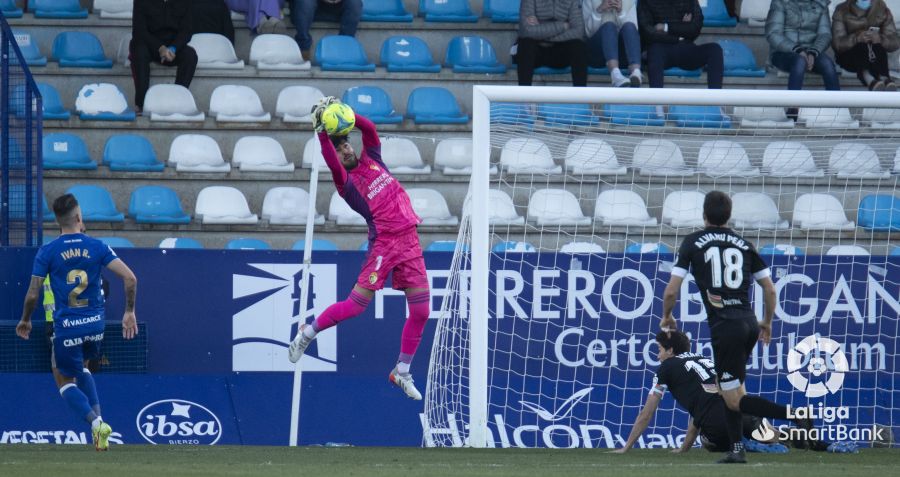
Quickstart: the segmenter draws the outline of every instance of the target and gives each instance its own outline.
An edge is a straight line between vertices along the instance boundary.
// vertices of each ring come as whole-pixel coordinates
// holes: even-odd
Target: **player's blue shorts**
[[[92,334],[81,336],[77,336],[61,337],[55,334],[52,339],[53,344],[51,356],[51,365],[63,375],[69,377],[76,377],[83,372],[85,360],[96,359],[100,358],[100,351],[104,333],[100,332],[99,334]]]

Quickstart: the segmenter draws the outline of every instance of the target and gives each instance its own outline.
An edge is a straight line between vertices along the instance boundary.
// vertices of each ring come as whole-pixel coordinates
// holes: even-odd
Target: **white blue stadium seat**
[[[458,218],[450,213],[448,205],[445,199],[441,193],[434,189],[426,188],[410,188],[406,190],[413,208],[416,213],[422,220],[422,225],[437,225],[456,226],[459,222]]]
[[[19,48],[26,63],[31,67],[46,66],[47,62],[47,58],[40,51],[37,43],[29,32],[13,29],[13,36]],[[7,18],[12,18],[7,15]]]
[[[311,250],[314,251],[337,251],[340,249],[334,243],[329,240],[325,239],[312,239]],[[292,250],[305,250],[305,240],[302,239],[295,242],[292,247]]]
[[[804,255],[802,248],[788,244],[766,244],[759,249],[759,253],[762,255],[777,255],[800,256]]]
[[[177,172],[227,172],[231,171],[231,165],[225,162],[217,142],[211,136],[196,134],[183,134],[176,137],[171,144],[168,159],[168,163],[176,168]]]
[[[574,241],[561,246],[558,252],[566,254],[597,254],[606,253],[601,245],[591,242]]]
[[[418,15],[425,18],[426,23],[427,22],[477,23],[478,19],[477,15],[474,15],[469,4],[469,0],[419,0],[419,4]]]
[[[872,231],[896,231],[900,230],[900,199],[892,195],[880,194],[874,194],[863,197],[859,205],[857,216],[857,222],[858,226],[864,229]]]
[[[124,222],[124,215],[118,211],[111,195],[105,188],[99,186],[87,185],[77,185],[69,188],[66,192],[73,194],[76,198],[82,210],[82,217],[85,222]]]
[[[156,153],[151,143],[143,136],[131,134],[112,135],[106,142],[103,157],[103,164],[108,166],[111,171],[147,172],[159,172],[164,170],[165,165],[158,161]]]
[[[731,40],[721,39],[716,41],[723,48],[724,70],[724,75],[736,77],[766,77],[766,70],[758,65],[751,49],[744,43],[738,40]]]
[[[282,121],[288,123],[312,123],[312,118],[310,113],[312,109],[324,95],[318,88],[310,86],[300,85],[296,86],[289,86],[282,89],[279,94],[276,103],[276,116],[282,118]]]
[[[129,106],[124,94],[114,83],[100,83],[98,84],[86,84],[79,91],[75,104],[76,110],[81,120],[86,121],[132,121],[136,120],[136,114]]]
[[[320,171],[328,171],[327,166],[321,152],[321,146],[318,136],[314,135],[306,141],[303,154],[302,163],[302,168],[312,168],[314,160]]]
[[[229,241],[226,245],[225,249],[234,250],[267,250],[271,249],[270,245],[266,242],[260,239],[248,238],[237,238]]]
[[[263,202],[261,218],[274,225],[305,225],[307,221],[308,208],[310,200],[309,193],[304,189],[297,187],[272,187],[266,194]],[[325,220],[324,216],[315,211],[314,220],[315,225],[324,224]]]
[[[900,129],[900,109],[886,108],[863,108],[862,120],[874,129]]]
[[[644,199],[632,190],[607,190],[600,193],[595,202],[594,219],[604,225],[613,226],[657,226],[657,219],[649,215]]]
[[[81,7],[79,0],[29,0],[29,10],[34,14],[35,18],[75,19],[83,19],[88,17],[88,10]]]
[[[242,171],[251,172],[292,172],[295,168],[294,164],[288,162],[283,148],[279,142],[273,138],[265,136],[244,136],[238,140],[234,147],[231,163]]]
[[[398,124],[403,121],[403,117],[395,111],[391,98],[386,91],[377,86],[357,86],[346,89],[342,97],[342,102],[348,105],[356,112],[364,116],[377,124]]]
[[[568,144],[565,160],[565,169],[572,174],[605,175],[619,175],[627,173],[627,169],[619,163],[615,151],[607,142],[600,139],[577,139]]]
[[[493,23],[519,23],[520,0],[484,0],[483,5],[483,16],[491,19]]]
[[[131,194],[128,213],[137,223],[156,224],[189,224],[192,218],[183,211],[180,199],[175,191],[168,187],[151,185],[136,188]]]
[[[754,168],[750,163],[748,154],[742,145],[736,142],[728,140],[705,141],[698,154],[698,169],[706,175],[714,177],[732,176],[745,177],[753,177],[758,176],[760,172],[758,168]]]
[[[150,87],[145,97],[144,108],[144,114],[150,116],[151,121],[167,121],[171,122],[200,121],[205,120],[205,114],[198,110],[194,98],[189,89],[177,84],[157,84]]]
[[[664,126],[666,120],[657,106],[646,105],[606,104],[603,107],[603,117],[615,124],[629,126]]]
[[[97,168],[97,164],[91,159],[85,143],[79,136],[69,133],[52,133],[44,135],[42,142],[43,169],[69,169],[92,170]]]
[[[134,0],[93,0],[93,8],[95,12],[100,11],[100,18],[121,19],[131,19],[133,16],[133,6]]]
[[[572,193],[564,189],[542,189],[534,192],[530,197],[527,210],[527,219],[539,226],[583,226],[590,225],[591,219],[583,214],[579,201]]]
[[[316,46],[315,55],[315,60],[323,71],[356,71],[371,72],[375,70],[375,65],[369,62],[364,49],[357,39],[351,36],[335,35],[329,35],[320,39]]]
[[[392,22],[413,22],[413,15],[406,11],[403,0],[366,0],[363,4],[363,9],[361,19],[363,21]]]
[[[682,152],[678,145],[668,139],[644,139],[635,146],[632,158],[632,167],[639,170],[641,175],[656,176],[691,176],[696,172],[685,164]]]
[[[366,225],[365,219],[360,214],[353,210],[341,196],[335,191],[332,195],[330,200],[329,207],[328,219],[334,221],[339,225]]]
[[[431,167],[423,162],[420,152],[413,141],[407,138],[391,137],[382,139],[381,145],[382,158],[386,165],[392,173],[399,174],[431,174]]]
[[[490,189],[488,204],[489,223],[496,225],[524,225],[526,219],[519,215],[511,198],[506,192],[495,189]],[[471,202],[467,202],[466,207],[471,206]]]
[[[431,243],[423,250],[429,252],[454,252],[457,247],[457,242],[452,240],[438,240]],[[469,246],[464,244],[463,249],[468,250]]]
[[[785,229],[789,227],[788,221],[780,218],[778,207],[768,195],[757,192],[739,192],[732,195],[732,215],[731,219],[736,228],[763,229]]]
[[[122,237],[97,237],[98,241],[99,240],[109,247],[114,249],[121,248],[135,248],[134,244],[126,238]]]
[[[741,9],[739,15],[741,19],[745,21],[751,26],[757,27],[764,26],[770,6],[772,0],[753,0],[741,2]]]
[[[537,113],[539,118],[543,121],[546,127],[569,128],[575,126],[592,126],[597,124],[600,118],[593,115],[590,104],[539,104]]]
[[[0,11],[6,19],[21,18],[23,15],[23,10],[16,5],[15,0],[0,0]]]
[[[788,118],[784,108],[780,107],[742,107],[734,107],[734,116],[740,119],[740,126],[746,128],[752,128],[756,127],[763,128],[793,128],[795,125],[794,121]]]
[[[702,11],[704,20],[703,27],[734,27],[737,23],[737,19],[729,15],[723,0],[708,0],[705,2],[701,2]]]
[[[469,116],[463,113],[454,95],[447,89],[440,87],[420,87],[413,90],[408,98],[406,115],[418,124],[468,124]]]
[[[267,122],[271,121],[271,115],[263,109],[262,102],[254,89],[244,85],[219,85],[213,92],[210,99],[210,115],[220,122]]]
[[[536,111],[532,111],[527,105],[518,103],[491,102],[490,109],[491,123],[499,125],[516,125],[526,127],[530,129],[532,127],[536,117]]]
[[[798,121],[805,124],[806,127],[812,129],[859,129],[859,121],[853,119],[848,108],[810,108],[806,107],[799,109]]]
[[[662,213],[662,222],[676,228],[685,227],[695,228],[704,226],[703,211],[703,203],[706,195],[699,191],[676,191],[670,193],[666,197],[664,201]]]
[[[499,62],[495,50],[489,40],[480,36],[471,35],[454,37],[449,44],[445,55],[444,64],[453,69],[454,73],[501,74],[506,73],[507,66]]]
[[[535,253],[537,250],[533,245],[527,242],[517,241],[503,241],[496,244],[492,247],[492,252],[503,254],[504,253]]]
[[[198,69],[243,69],[245,65],[243,60],[238,59],[233,46],[227,37],[220,34],[212,33],[195,33],[188,44],[196,51],[198,59],[197,66]]]
[[[714,106],[678,105],[674,105],[669,108],[668,119],[674,122],[679,127],[710,128],[731,128],[731,121],[730,117],[724,114],[721,107]]]
[[[188,237],[171,237],[169,238],[165,238],[159,243],[159,248],[164,249],[204,249],[202,243],[195,239]]]
[[[436,73],[440,72],[441,66],[435,63],[428,45],[420,38],[410,35],[390,36],[383,42],[380,54],[380,63],[389,72],[403,72]]]
[[[516,137],[508,140],[504,145],[501,151],[500,164],[502,168],[512,174],[562,174],[562,167],[555,164],[549,148],[544,142],[538,139],[529,137]]]
[[[250,211],[249,206],[243,194],[236,188],[224,186],[210,186],[201,190],[197,197],[195,208],[195,215],[204,224],[257,224],[258,216]]]
[[[877,153],[870,145],[863,143],[851,143],[839,143],[833,147],[829,160],[829,173],[834,174],[840,178],[889,178],[890,172],[882,169]]]
[[[831,247],[830,247],[826,253],[826,255],[833,256],[869,256],[870,254],[866,249],[858,245],[836,245]]]
[[[796,227],[806,230],[853,230],[854,222],[848,221],[843,207],[839,200],[832,195],[820,193],[807,193],[797,198],[794,205],[792,223]]]
[[[277,70],[281,71],[298,70],[308,70],[312,67],[308,58],[303,58],[299,47],[294,39],[288,35],[276,34],[262,34],[254,38],[250,50],[249,63],[259,70]]]
[[[645,243],[631,243],[625,248],[624,253],[629,254],[668,254],[673,253],[673,249],[665,244],[657,242],[649,242]]]
[[[99,68],[111,68],[113,63],[111,59],[107,58],[100,40],[90,32],[78,31],[60,32],[55,38],[52,50],[52,59],[58,62],[60,67]]]
[[[772,176],[781,177],[824,177],[824,172],[818,168],[808,147],[802,143],[794,141],[776,141],[768,144],[764,152],[762,165],[765,172]]]

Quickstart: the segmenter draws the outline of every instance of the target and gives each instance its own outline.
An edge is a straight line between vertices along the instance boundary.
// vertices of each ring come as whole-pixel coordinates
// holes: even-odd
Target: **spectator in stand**
[[[641,37],[647,51],[648,74],[651,89],[664,87],[664,70],[672,67],[693,70],[706,66],[708,87],[712,89],[722,89],[724,69],[723,51],[717,43],[707,43],[699,45],[693,43],[700,34],[703,23],[703,16],[698,0],[641,0],[638,4],[638,18]]]
[[[883,0],[849,0],[838,5],[832,17],[832,45],[836,53],[836,61],[843,69],[854,72],[863,84],[873,91],[887,90],[896,91],[897,87],[890,77],[887,54],[900,48],[900,42],[892,14]]]
[[[230,11],[224,0],[190,0],[192,24],[192,33],[213,33],[225,36],[233,45],[235,40],[235,34]]]
[[[134,4],[132,38],[129,46],[132,74],[135,85],[135,109],[138,114],[142,113],[146,93],[149,87],[150,67],[151,61],[167,66],[177,66],[175,83],[189,88],[198,60],[195,50],[187,44],[192,35],[192,19],[188,0],[136,0]]]
[[[292,0],[290,11],[291,20],[297,31],[295,38],[300,48],[304,59],[310,59],[310,52],[312,45],[312,38],[310,34],[310,28],[313,21],[328,21],[340,23],[339,35],[355,36],[362,13],[362,0]]]
[[[600,64],[599,58],[604,58],[610,73],[612,86],[617,87],[629,86],[640,87],[642,80],[642,75],[640,70],[641,54],[640,36],[637,27],[637,8],[635,0],[583,0],[582,9],[587,37],[591,64]],[[620,42],[624,47],[629,73],[627,77],[619,69],[619,56]]]
[[[831,42],[831,30],[827,0],[772,0],[766,21],[765,32],[771,50],[770,61],[778,69],[789,73],[788,90],[802,90],[805,73],[811,71],[822,75],[827,90],[839,90],[840,86],[834,63],[825,53]]]
[[[511,52],[518,69],[518,84],[522,86],[531,86],[535,68],[542,66],[557,68],[571,67],[572,81],[574,86],[587,86],[587,48],[584,37],[585,31],[581,7],[581,0],[522,0],[520,6],[520,19],[517,43]]]
[[[287,30],[286,26],[282,20],[282,15],[281,10],[285,0],[224,0],[230,10],[241,13],[245,15],[245,20],[253,35],[275,33],[286,34]]]

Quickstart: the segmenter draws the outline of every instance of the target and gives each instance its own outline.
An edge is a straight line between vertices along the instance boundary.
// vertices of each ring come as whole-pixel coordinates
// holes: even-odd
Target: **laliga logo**
[[[844,373],[849,371],[848,361],[839,343],[828,338],[823,338],[817,335],[812,335],[797,343],[788,353],[787,362],[788,380],[796,389],[804,392],[806,396],[812,398],[824,396],[830,393],[836,393],[842,386],[844,379]],[[810,378],[801,373],[805,369],[811,377],[819,378],[829,372],[828,378],[821,382],[810,382]]]
[[[594,388],[590,387],[577,392],[565,401],[555,413],[550,412],[536,404],[520,401],[520,404],[526,408],[536,413],[541,418],[551,422],[555,422],[568,416],[572,411],[575,405],[589,395]]]
[[[772,440],[775,438],[776,434],[775,430],[771,427],[766,419],[763,419],[759,427],[751,432],[751,437],[756,440],[762,442],[767,442]]]
[[[175,399],[168,399],[154,402],[144,407],[138,414],[136,421],[137,428],[144,439],[153,444],[180,444],[213,445],[221,438],[222,432],[221,423],[217,416],[204,406],[193,402]]]

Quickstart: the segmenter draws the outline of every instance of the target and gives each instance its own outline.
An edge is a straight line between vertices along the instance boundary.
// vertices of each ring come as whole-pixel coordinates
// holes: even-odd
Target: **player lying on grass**
[[[134,309],[137,281],[134,274],[109,246],[86,235],[78,202],[72,194],[66,194],[53,201],[53,210],[61,230],[61,236],[40,248],[35,258],[30,285],[24,301],[22,316],[16,328],[17,336],[28,340],[32,329],[31,316],[41,292],[44,277],[49,275],[55,302],[53,346],[51,356],[52,371],[61,395],[76,415],[91,424],[93,441],[96,451],[108,450],[108,439],[112,431],[110,426],[102,420],[99,399],[94,380],[88,368],[88,361],[99,357],[105,327],[104,304],[100,281],[102,267],[107,267],[125,282],[126,307],[122,321],[124,339],[131,339],[138,334]]]
[[[422,396],[415,386],[410,371],[410,365],[420,341],[430,310],[430,291],[422,252],[416,227],[421,221],[414,211],[407,193],[385,165],[381,157],[381,144],[373,122],[362,116],[356,115],[356,126],[362,133],[363,153],[357,156],[346,135],[329,136],[323,127],[322,114],[329,105],[338,102],[337,98],[327,96],[313,110],[313,124],[320,142],[323,156],[332,176],[337,191],[350,207],[364,217],[368,226],[369,245],[366,259],[355,285],[347,299],[330,306],[310,324],[302,324],[289,348],[290,362],[297,362],[318,333],[348,319],[359,315],[366,309],[375,292],[383,287],[388,276],[392,274],[392,288],[405,291],[409,310],[409,316],[402,331],[399,356],[396,365],[389,375],[390,381],[402,389],[412,399],[420,400]]]

